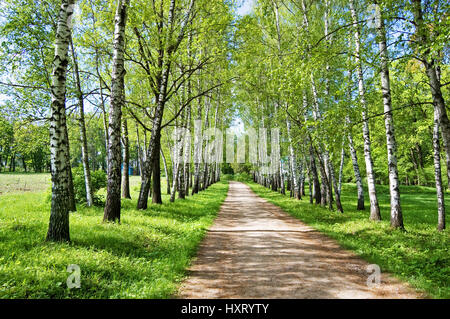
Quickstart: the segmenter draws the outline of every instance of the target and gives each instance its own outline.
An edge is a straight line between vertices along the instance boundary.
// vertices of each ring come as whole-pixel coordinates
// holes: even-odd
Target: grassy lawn
[[[148,210],[139,212],[135,209],[138,193],[139,177],[131,177],[132,200],[122,200],[122,216],[120,225],[102,223],[103,209],[78,206],[78,211],[70,215],[71,241],[69,245],[44,242],[49,221],[50,203],[45,200],[49,178],[49,174],[0,174],[0,257],[0,298],[170,298],[176,291],[178,285],[185,275],[185,270],[194,256],[198,245],[216,215],[228,189],[228,184],[224,182],[217,183],[198,195],[170,203],[168,195],[163,195],[164,205],[150,205]],[[69,264],[78,264],[81,270],[81,288],[68,289],[66,283],[69,274],[66,270]],[[35,184],[30,191],[24,192],[19,189],[25,180],[31,184]],[[166,188],[163,184],[163,194]]]
[[[5,194],[27,192],[31,192],[44,191],[48,189],[51,185],[51,178],[50,174],[46,173],[0,173],[0,195]]]
[[[387,186],[377,186],[383,222],[369,222],[369,206],[364,212],[356,211],[356,185],[348,184],[343,185],[342,196],[344,214],[333,212],[319,206],[309,204],[308,189],[307,194],[301,202],[265,188],[255,183],[248,184],[255,193],[277,205],[290,214],[335,239],[344,247],[353,251],[371,263],[378,264],[382,271],[389,272],[401,279],[408,281],[411,285],[435,298],[450,298],[450,242],[449,229],[440,233],[436,231],[437,219],[437,213],[436,194],[434,188],[406,186],[401,187],[401,198],[406,232],[390,229],[389,222],[389,191]],[[446,198],[447,207],[450,207],[450,193]],[[447,213],[446,220],[448,226],[450,219]],[[368,206],[368,193],[365,197]]]

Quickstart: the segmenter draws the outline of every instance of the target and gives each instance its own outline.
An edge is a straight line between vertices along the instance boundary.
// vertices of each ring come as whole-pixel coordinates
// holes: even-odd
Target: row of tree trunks
[[[448,184],[447,186],[450,190],[450,122],[448,117],[444,98],[442,93],[439,73],[437,69],[436,62],[431,53],[430,47],[423,49],[418,46],[419,55],[419,59],[425,67],[427,76],[429,81],[434,108],[434,128],[433,137],[435,169],[435,180],[437,189],[438,209],[438,229],[442,231],[445,227],[445,218],[444,195],[442,188],[442,181],[440,175],[439,150],[440,152],[439,141],[439,135],[438,126],[441,129],[444,148],[446,155],[446,160]],[[430,41],[429,27],[424,23],[422,5],[421,0],[412,0],[414,20],[416,31],[417,40],[415,46],[423,45],[428,46]]]
[[[4,162],[1,156],[0,154],[0,172],[3,167],[6,169],[8,167],[10,173],[11,172],[15,172],[16,166],[16,154],[14,151],[9,157],[8,153],[5,157]],[[8,161],[9,161],[9,165],[8,166]]]
[[[309,173],[311,182],[311,198],[315,198],[317,203],[331,208],[332,202],[335,201],[339,211],[343,211],[342,205],[340,201],[340,197],[342,178],[343,163],[345,153],[343,147],[341,153],[341,164],[339,168],[339,181],[336,177],[335,169],[325,145],[319,141],[317,148],[314,144],[310,136],[310,140]],[[360,210],[364,209],[364,195],[361,176],[359,172],[359,168],[351,134],[349,134],[350,147],[355,175],[355,179],[357,180],[358,202],[357,208]],[[361,103],[365,106],[365,98],[364,85],[362,77],[362,68],[359,56],[359,32],[356,27],[354,36],[357,48],[356,61],[360,72],[358,80]],[[289,144],[289,165],[289,187],[292,193],[301,194],[292,190],[300,186],[296,171],[292,164],[295,157]],[[278,174],[270,174],[267,178],[257,175],[254,178],[262,184],[269,185],[274,190],[282,189],[281,185],[282,173]],[[313,75],[311,75],[311,84],[313,99],[313,116],[316,121],[320,123],[320,118],[319,100]],[[373,176],[368,176],[369,184],[369,191],[372,196],[371,206],[376,207],[375,212],[379,213],[378,203],[376,197],[374,174]],[[365,125],[363,131],[366,138],[365,141],[366,159],[369,158],[371,164],[370,143],[370,137],[368,128],[368,124],[364,115]],[[325,22],[325,37],[328,42],[332,41],[328,35],[328,17],[326,11]],[[280,33],[278,25],[277,12],[278,7],[274,1],[274,7],[277,24],[278,43],[280,47]],[[304,15],[304,26],[308,28],[307,10],[303,0],[302,4]],[[373,171],[373,164],[369,165],[366,161],[369,171]],[[288,141],[291,130],[287,121],[288,133]],[[325,96],[328,96],[328,85],[326,85]],[[317,170],[317,162],[319,165],[320,180]],[[333,200],[333,188],[335,197]],[[306,100],[306,96],[304,96],[304,101]],[[329,6],[328,0],[326,5]],[[321,179],[322,185],[319,184]]]
[[[331,207],[332,201],[336,202],[339,211],[343,211],[340,199],[345,152],[345,138],[343,141],[340,155],[339,178],[337,179],[333,163],[329,154],[326,141],[321,140],[320,128],[321,118],[319,102],[327,104],[329,94],[328,81],[325,79],[325,93],[324,97],[319,98],[315,83],[314,74],[311,73],[312,105],[313,120],[318,124],[318,129],[309,132],[307,142],[309,149],[307,160],[310,195],[310,202]],[[388,160],[390,199],[390,220],[392,228],[404,229],[401,205],[400,201],[399,176],[397,165],[397,147],[395,135],[389,76],[389,60],[386,39],[386,32],[382,12],[382,1],[371,0],[375,6],[376,38],[379,47],[381,88],[384,111],[385,129]],[[448,175],[448,187],[450,187],[450,122],[448,118],[445,103],[441,89],[440,72],[432,49],[430,45],[424,50],[417,49],[416,57],[424,64],[431,89],[434,104],[435,120],[433,131],[433,144],[435,168],[435,177],[438,205],[438,230],[445,229],[445,217],[444,194],[442,182],[440,162],[439,128],[442,132]],[[370,202],[370,220],[381,220],[380,211],[375,184],[375,176],[372,157],[367,105],[362,63],[360,53],[360,41],[359,24],[353,0],[349,0],[350,10],[353,24],[354,50],[353,58],[356,66],[358,86],[359,100],[362,110],[362,129],[364,144],[364,153]],[[287,186],[291,197],[297,197],[300,192],[301,179],[294,164],[297,156],[293,150],[292,144],[290,119],[286,120],[289,158]],[[437,36],[436,31],[427,28],[423,17],[421,0],[412,0],[414,17],[414,24],[416,28],[416,46],[429,45],[431,37]],[[349,129],[345,137],[348,141],[358,195],[357,210],[364,210],[364,194],[363,185],[349,119],[347,118]],[[285,175],[282,164],[279,172],[270,171],[267,175],[259,171],[253,171],[253,180],[270,189],[284,193]],[[417,145],[419,149],[411,149],[411,157],[419,179],[419,167],[423,167],[420,145]],[[279,27],[278,4],[272,1],[274,7],[279,54],[281,49],[281,35]],[[325,1],[325,38],[329,45],[332,37],[328,33],[328,11],[329,1]],[[308,29],[307,9],[304,0],[301,3],[304,20],[304,28]],[[352,65],[349,69],[349,101],[352,101]],[[277,118],[277,108],[280,103],[274,103],[275,107],[274,117]],[[304,110],[308,108],[304,101]],[[326,70],[330,69],[327,64]]]
[[[195,0],[191,0],[184,17],[181,22],[180,26],[179,33],[176,39],[172,39],[176,29],[174,24],[179,20],[175,18],[176,4],[176,0],[171,0],[170,3],[167,18],[167,23],[161,20],[158,24],[159,30],[161,33],[165,27],[168,31],[165,41],[159,42],[162,46],[158,49],[159,54],[157,58],[159,73],[156,77],[156,85],[150,84],[154,86],[156,105],[155,112],[153,116],[151,137],[147,151],[147,157],[144,164],[146,172],[145,177],[142,181],[137,205],[137,209],[147,209],[148,193],[150,186],[149,172],[153,171],[153,190],[152,203],[162,204],[160,176],[160,158],[161,140],[162,120],[168,95],[168,85],[171,74],[172,62],[172,56],[178,48],[185,35],[186,27],[189,21],[193,11]]]

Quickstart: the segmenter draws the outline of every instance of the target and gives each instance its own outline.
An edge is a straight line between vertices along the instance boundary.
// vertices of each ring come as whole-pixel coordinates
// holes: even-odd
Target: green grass
[[[39,191],[45,191],[51,184],[51,178],[50,174],[46,173],[0,173],[0,195],[8,193],[34,192]]]
[[[450,238],[448,229],[442,232],[436,231],[437,221],[437,213],[436,194],[434,188],[407,186],[401,187],[401,200],[406,232],[391,229],[389,223],[389,191],[387,186],[377,186],[382,217],[382,222],[372,222],[368,220],[369,214],[369,207],[364,211],[356,211],[356,187],[352,184],[344,184],[342,192],[342,199],[344,210],[344,214],[309,204],[308,189],[306,197],[299,201],[272,191],[251,181],[248,184],[254,192],[278,206],[288,213],[335,239],[344,247],[353,251],[371,263],[378,264],[383,272],[389,272],[401,279],[408,281],[412,286],[433,298],[450,298]],[[450,208],[450,196],[447,195],[446,206]],[[368,206],[368,193],[365,197]],[[446,222],[448,226],[449,219],[447,214]]]
[[[122,200],[122,212],[121,225],[102,223],[103,209],[78,206],[78,212],[70,214],[71,243],[49,243],[44,241],[48,225],[50,205],[45,199],[46,182],[40,191],[21,192],[17,190],[0,195],[0,298],[169,298],[173,296],[188,267],[207,228],[211,225],[228,190],[228,184],[224,182],[213,185],[207,190],[185,200],[180,200],[170,203],[168,195],[163,195],[164,205],[149,205],[149,209],[145,211],[135,210],[139,180],[139,177],[131,177],[132,200]],[[81,270],[81,288],[68,289],[66,283],[69,274],[66,270],[69,264],[78,264]],[[0,185],[7,185],[4,179],[12,176],[0,174]],[[19,177],[37,179],[43,178],[40,174]]]

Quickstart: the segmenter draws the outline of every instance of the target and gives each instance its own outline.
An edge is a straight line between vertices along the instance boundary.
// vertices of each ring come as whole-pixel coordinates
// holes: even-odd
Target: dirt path
[[[380,286],[368,288],[366,281],[369,275],[366,268],[369,264],[352,253],[341,248],[335,241],[316,231],[255,194],[244,184],[231,181],[228,195],[213,226],[211,227],[199,249],[197,257],[190,269],[190,275],[181,286],[179,298],[416,298],[420,296],[405,284],[382,273]]]

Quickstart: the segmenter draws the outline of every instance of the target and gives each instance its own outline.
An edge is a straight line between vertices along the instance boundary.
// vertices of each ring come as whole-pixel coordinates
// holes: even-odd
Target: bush
[[[232,181],[234,177],[234,175],[232,174],[222,174],[220,177],[221,180],[224,181]]]
[[[231,175],[235,174],[233,169],[229,163],[223,163],[221,168],[222,174]]]
[[[233,180],[241,182],[251,182],[253,179],[251,174],[245,172],[243,173],[234,174]]]
[[[78,167],[73,169],[72,169],[74,189],[75,195],[75,199],[77,203],[86,203],[86,193],[83,167]],[[107,183],[107,179],[105,171],[97,170],[99,171],[91,171],[91,182],[93,195],[93,199],[94,205],[103,205],[103,197],[96,194],[99,189],[106,187]]]

